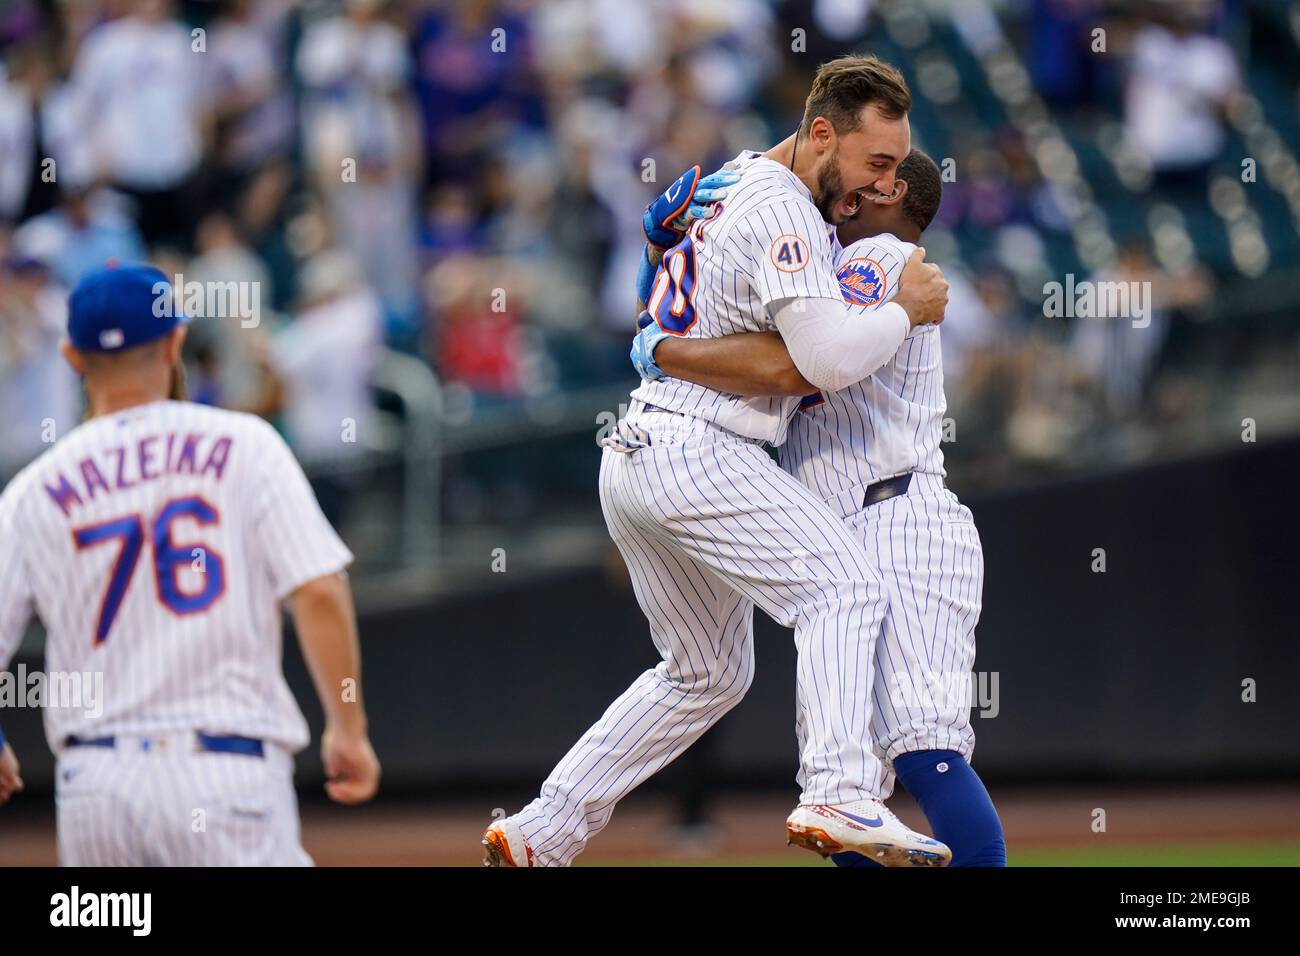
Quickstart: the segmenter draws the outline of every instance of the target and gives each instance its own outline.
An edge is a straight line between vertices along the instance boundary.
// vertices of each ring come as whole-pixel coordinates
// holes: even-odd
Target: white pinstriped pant
[[[297,803],[292,781],[293,759],[286,751],[267,743],[264,758],[238,754],[196,752],[184,745],[193,735],[177,735],[162,749],[152,739],[149,750],[141,749],[138,738],[120,739],[114,748],[87,746],[68,748],[59,757],[55,774],[59,863],[64,866],[311,866],[313,861],[301,846]]]
[[[869,560],[882,577],[890,605],[876,646],[872,726],[875,753],[889,771],[884,794],[893,792],[892,760],[904,753],[927,750],[952,750],[971,760],[976,739],[970,722],[971,680],[976,650],[974,632],[980,615],[984,567],[982,546],[970,512],[935,474],[914,473],[908,493],[850,512],[844,521],[866,549]],[[801,697],[797,703],[797,732],[802,740],[804,716]]]
[[[872,747],[870,707],[874,646],[886,609],[882,583],[844,523],[800,483],[780,469],[760,446],[698,420],[662,412],[640,413],[637,423],[652,433],[653,445],[628,453],[604,450],[599,484],[603,511],[612,537],[624,557],[662,663],[641,675],[567,753],[544,783],[538,796],[515,819],[542,864],[566,865],[608,821],[618,800],[685,750],[744,696],[753,675],[752,605],[756,604],[795,633],[798,684],[807,712],[800,744],[802,803],[842,804],[883,793],[887,775]]]

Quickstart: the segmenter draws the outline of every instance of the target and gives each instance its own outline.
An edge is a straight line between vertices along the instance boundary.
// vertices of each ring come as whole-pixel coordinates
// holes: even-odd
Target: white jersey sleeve
[[[872,321],[864,321],[838,300],[820,299],[786,300],[777,310],[775,321],[791,357],[805,379],[821,389],[837,390],[867,377],[891,357],[909,331],[909,318],[900,306],[890,303],[881,306]]]
[[[923,325],[910,329],[892,358],[867,378],[839,390],[815,394],[805,398],[790,427],[789,438],[781,448],[781,466],[824,499],[860,503],[864,487],[911,470],[943,477],[942,437],[945,405],[939,326]],[[916,245],[886,234],[857,241],[837,254],[837,277],[848,309],[863,322],[881,321],[880,310],[896,296],[902,272]]]
[[[326,519],[299,464],[283,438],[267,424],[262,430],[255,481],[253,515],[253,537],[269,569],[277,598],[283,599],[307,581],[345,569],[354,557]]]
[[[836,272],[838,283],[837,292],[854,312],[872,312],[895,297],[902,272],[916,246],[888,235],[861,239],[847,247],[839,254]]]
[[[834,254],[826,225],[810,202],[790,200],[761,206],[746,215],[742,227],[748,234],[749,251],[754,264],[753,287],[765,307],[783,299],[800,298],[840,298],[840,290],[835,278]]]
[[[0,670],[7,668],[18,647],[27,624],[33,612],[32,592],[20,543],[24,539],[17,525],[17,494],[0,496],[0,583]]]

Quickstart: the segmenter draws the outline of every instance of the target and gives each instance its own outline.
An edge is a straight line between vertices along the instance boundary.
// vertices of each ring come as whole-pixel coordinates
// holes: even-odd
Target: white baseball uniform
[[[46,624],[46,673],[102,675],[102,698],[94,707],[51,705],[44,712],[48,743],[58,758],[56,779],[60,859],[63,864],[230,865],[309,864],[299,838],[292,755],[309,743],[308,729],[281,672],[281,600],[305,582],[346,568],[352,556],[326,521],[293,454],[272,427],[256,417],[183,402],[159,401],[84,422],[18,475],[0,497],[0,666],[7,666],[33,611]],[[261,742],[262,756],[203,749],[199,734]]]
[[[869,378],[837,391],[805,398],[779,454],[782,466],[846,519],[849,528],[865,545],[873,567],[883,576],[890,604],[877,647],[872,721],[877,751],[888,767],[896,756],[913,750],[955,750],[970,759],[975,739],[969,721],[971,673],[975,655],[974,632],[981,608],[984,557],[970,511],[945,486],[942,447],[945,407],[939,326],[914,327],[892,359]],[[869,322],[871,312],[896,295],[899,277],[915,246],[886,234],[858,241],[837,254],[837,269],[845,300]],[[864,492],[869,485],[912,472],[908,493],[862,507]]]
[[[782,441],[798,398],[741,398],[678,380],[642,383],[626,417],[606,440],[598,486],[609,531],[625,560],[663,662],[640,676],[563,758],[516,821],[541,865],[566,865],[608,821],[619,799],[682,752],[744,695],[753,673],[752,604],[795,631],[800,691],[807,713],[800,749],[802,804],[842,804],[881,794],[887,776],[871,746],[870,706],[874,643],[886,608],[879,579],[846,526],[810,490],[776,466],[762,443]],[[712,219],[694,224],[687,238],[667,252],[648,306],[665,330],[699,338],[775,328],[768,306],[791,298],[839,299],[830,237],[808,190],[790,170],[753,152],[737,159],[744,174]]]

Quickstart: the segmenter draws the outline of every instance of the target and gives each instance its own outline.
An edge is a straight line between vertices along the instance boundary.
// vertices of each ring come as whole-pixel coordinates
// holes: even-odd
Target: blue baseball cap
[[[167,335],[176,327],[189,321],[176,301],[172,284],[160,269],[148,265],[110,265],[85,275],[69,297],[68,337],[73,347],[82,352],[116,352],[149,342]]]

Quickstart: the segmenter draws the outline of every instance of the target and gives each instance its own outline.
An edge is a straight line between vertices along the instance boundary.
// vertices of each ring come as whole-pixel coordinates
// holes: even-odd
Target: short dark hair
[[[166,335],[127,348],[110,351],[81,351],[84,364],[88,370],[97,371],[107,368],[117,368],[127,365],[137,365],[155,360],[161,355]]]
[[[825,117],[838,134],[854,132],[860,127],[862,107],[873,102],[882,115],[892,119],[900,118],[909,112],[912,104],[911,94],[903,77],[898,70],[875,57],[850,55],[837,58],[821,65],[815,76],[806,103],[800,130],[806,135],[817,116]]]
[[[938,211],[942,196],[942,177],[938,167],[930,156],[918,148],[914,148],[899,164],[896,177],[907,182],[908,186],[907,192],[902,201],[902,214],[922,231],[928,228]]]

